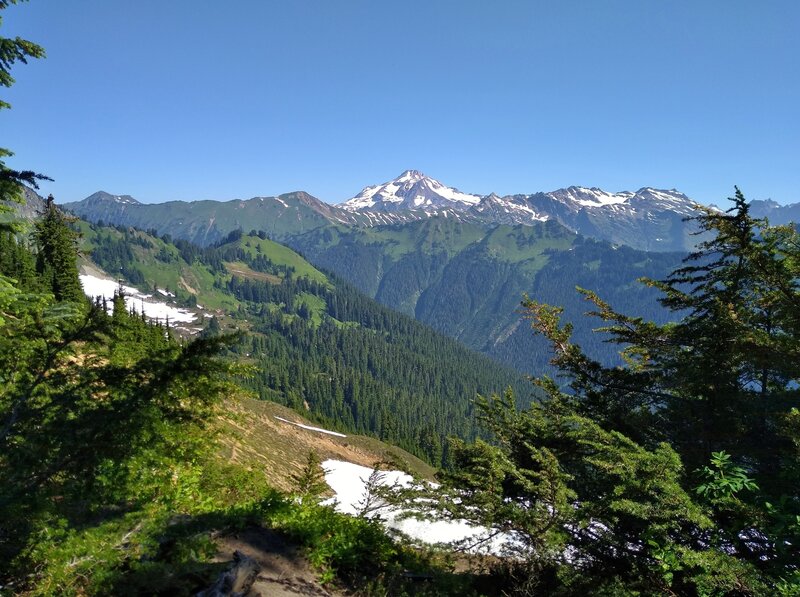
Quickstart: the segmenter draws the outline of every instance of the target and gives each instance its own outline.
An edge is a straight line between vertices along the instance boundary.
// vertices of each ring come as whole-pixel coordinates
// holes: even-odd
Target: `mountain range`
[[[639,277],[664,278],[699,241],[689,220],[697,203],[678,191],[647,188],[620,193],[575,186],[548,192],[505,196],[469,194],[412,170],[407,170],[392,181],[367,187],[340,205],[331,205],[300,191],[283,195],[222,202],[208,201],[144,204],[131,197],[100,192],[66,207],[88,221],[128,226],[205,246],[221,242],[234,230],[257,231],[300,252],[315,265],[340,276],[377,301],[413,317],[526,374],[544,370],[549,366],[545,343],[521,325],[518,308],[522,294],[565,307],[565,316],[575,324],[575,339],[605,363],[616,359],[615,347],[605,344],[582,314],[586,307],[574,290],[577,285],[597,292],[623,311],[657,320],[664,316],[653,291],[635,282]],[[752,203],[754,215],[768,215],[773,223],[782,223],[798,213],[798,206],[780,206],[767,200]]]
[[[94,222],[100,221],[166,233],[203,245],[215,243],[236,228],[263,230],[276,240],[282,241],[327,225],[370,227],[416,221],[438,216],[487,227],[522,224],[553,220],[572,231],[590,237],[649,251],[690,251],[697,242],[692,223],[685,220],[694,213],[697,203],[679,191],[645,187],[638,190],[612,193],[601,189],[575,186],[548,192],[501,196],[469,194],[444,184],[415,170],[407,170],[391,181],[367,187],[352,198],[337,205],[326,203],[302,191],[277,196],[225,201],[174,201],[158,204],[144,204],[127,195],[114,195],[100,191],[81,201],[65,204],[74,214]],[[773,224],[798,220],[800,204],[781,206],[771,201],[753,201],[753,213],[757,216],[769,216]]]
[[[643,250],[670,251],[690,249],[696,240],[691,234],[692,226],[683,220],[693,213],[695,202],[679,191],[644,188],[634,192],[612,193],[595,188],[571,187],[554,191],[500,197],[494,194],[482,196],[462,192],[414,170],[407,170],[394,180],[365,188],[353,198],[338,205],[331,205],[301,191],[270,197],[255,197],[247,200],[182,202],[175,201],[159,204],[144,204],[126,195],[113,195],[100,191],[81,201],[66,204],[67,208],[83,218],[169,233],[202,245],[215,243],[235,228],[264,230],[275,240],[284,240],[328,224],[369,227],[407,222],[438,216],[489,227],[501,224],[531,224],[552,219],[574,232]]]
[[[527,374],[547,369],[549,357],[545,342],[520,323],[519,304],[523,294],[566,307],[566,316],[576,324],[576,339],[604,362],[614,361],[617,352],[592,331],[593,322],[581,317],[585,307],[575,289],[576,285],[596,290],[620,308],[637,315],[658,319],[663,315],[653,293],[635,282],[640,277],[663,278],[679,261],[683,252],[642,252],[639,247],[648,245],[646,230],[665,227],[675,232],[672,243],[684,248],[690,235],[683,218],[691,212],[693,202],[677,192],[648,189],[618,194],[575,187],[549,193],[506,197],[469,195],[430,178],[410,169],[388,183],[366,187],[357,196],[335,207],[302,192],[240,201],[171,202],[157,205],[143,204],[128,196],[99,193],[66,207],[89,221],[129,226],[205,245],[219,242],[236,229],[261,231],[305,255],[312,263],[345,279],[367,295]],[[581,234],[585,230],[607,231],[613,239],[634,238],[636,242],[613,244],[598,234]],[[653,217],[642,217],[642,210]]]
[[[550,192],[539,192],[532,194],[518,194],[501,197],[495,194],[484,196],[464,193],[414,170],[408,170],[395,179],[384,184],[365,188],[355,197],[341,204],[342,209],[361,214],[382,213],[411,213],[427,216],[444,215],[466,221],[494,224],[530,224],[541,221],[554,220],[571,230],[589,236],[646,250],[670,251],[687,249],[693,240],[687,233],[692,229],[682,220],[693,213],[695,202],[679,191],[642,188],[635,192],[610,193],[601,189],[574,186]]]

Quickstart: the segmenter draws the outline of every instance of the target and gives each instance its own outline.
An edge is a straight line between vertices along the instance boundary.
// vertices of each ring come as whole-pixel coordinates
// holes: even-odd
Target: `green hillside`
[[[491,229],[438,217],[405,224],[363,229],[321,228],[293,238],[289,243],[323,268],[337,273],[383,304],[410,315],[444,333],[519,370],[536,374],[548,369],[549,353],[546,343],[532,334],[520,317],[519,305],[523,295],[565,306],[566,317],[576,325],[576,340],[597,358],[610,363],[618,359],[616,348],[603,342],[603,336],[592,332],[592,323],[581,316],[586,309],[574,290],[577,285],[596,291],[620,309],[661,321],[666,315],[654,299],[656,294],[636,282],[639,277],[662,278],[679,262],[681,255],[670,253],[648,253],[582,238],[551,220],[531,226],[498,226]]]
[[[84,256],[108,272],[119,272],[127,281],[141,288],[161,288],[175,292],[178,304],[216,310],[215,328],[224,331],[236,329],[246,332],[239,344],[232,348],[232,356],[255,367],[255,374],[242,381],[262,398],[288,405],[335,429],[375,435],[439,464],[447,458],[445,436],[475,437],[476,429],[472,402],[477,394],[489,394],[509,386],[517,387],[523,400],[530,401],[532,391],[516,373],[413,320],[373,301],[341,279],[328,277],[292,250],[254,233],[233,232],[217,246],[201,248],[182,240],[174,240],[127,228],[112,228],[80,223]]]

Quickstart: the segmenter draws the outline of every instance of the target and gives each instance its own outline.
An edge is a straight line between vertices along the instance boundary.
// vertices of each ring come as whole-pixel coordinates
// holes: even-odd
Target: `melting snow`
[[[344,434],[340,433],[323,429],[324,428],[315,427],[306,425],[288,420],[279,416],[275,416],[273,417],[283,422],[288,423],[301,428],[308,430],[331,435],[339,437],[348,437]]]
[[[151,300],[153,296],[144,293],[133,287],[123,285],[126,307],[144,315],[150,319],[163,320],[168,318],[172,322],[193,322],[197,315],[185,309],[181,309],[159,302]],[[91,298],[102,297],[109,301],[109,312],[112,308],[110,302],[119,287],[118,283],[112,280],[99,278],[88,274],[81,274],[79,277],[85,294]],[[158,289],[161,294],[175,296],[170,293]]]
[[[485,541],[489,534],[485,527],[474,526],[463,520],[454,521],[436,520],[421,520],[403,517],[403,511],[394,507],[384,506],[371,516],[380,516],[385,526],[391,529],[399,531],[415,540],[430,544],[462,542],[473,547],[466,550],[476,553],[488,553],[499,555],[510,549],[514,549],[519,546],[512,536],[505,534],[499,534]],[[335,493],[335,497],[322,503],[334,506],[337,511],[352,515],[357,514],[363,505],[367,482],[374,469],[347,462],[335,460],[327,460],[322,463],[327,483]],[[400,471],[383,471],[380,485],[391,486],[410,487],[413,483],[412,477]]]

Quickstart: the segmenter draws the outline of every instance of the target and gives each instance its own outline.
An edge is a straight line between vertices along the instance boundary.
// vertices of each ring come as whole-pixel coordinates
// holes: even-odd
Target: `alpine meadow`
[[[642,3],[465,2],[237,4],[0,0],[0,112],[4,135],[0,150],[0,597],[21,596],[624,596],[800,596],[800,244],[797,166],[798,6],[781,0],[768,7],[733,3],[723,11],[680,1],[669,9]],[[442,179],[407,168],[411,160]]]

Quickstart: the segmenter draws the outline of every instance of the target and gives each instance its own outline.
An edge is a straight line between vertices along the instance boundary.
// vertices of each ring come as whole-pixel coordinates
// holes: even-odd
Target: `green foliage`
[[[355,518],[337,513],[331,508],[308,503],[291,506],[270,519],[273,526],[304,547],[311,563],[321,571],[321,581],[339,583],[355,589],[358,595],[474,595],[473,579],[467,575],[459,577],[451,573],[451,565],[439,555],[422,549],[411,549],[391,540],[377,520],[360,517]]]
[[[52,292],[56,300],[77,303],[86,302],[78,276],[77,265],[77,235],[68,225],[68,219],[54,203],[51,195],[47,200],[44,211],[35,224],[34,236],[37,248],[36,259],[36,268],[48,291]]]
[[[34,581],[28,587],[31,595],[132,595],[157,594],[190,595],[209,585],[225,566],[212,563],[218,549],[212,537],[215,532],[234,530],[265,522],[291,506],[281,495],[266,486],[261,476],[220,462],[213,456],[196,461],[194,466],[204,480],[198,485],[193,476],[174,472],[169,482],[176,494],[193,495],[202,499],[187,499],[179,502],[157,499],[122,510],[104,511],[86,519],[80,526],[65,518],[54,518],[43,523],[32,538],[32,548],[26,559],[37,571]]]
[[[292,475],[292,482],[296,492],[304,504],[317,498],[328,489],[325,479],[325,471],[322,467],[320,458],[316,451],[310,451],[304,468],[298,473]]]
[[[331,581],[337,576],[355,583],[360,579],[381,572],[373,567],[376,563],[380,565],[397,556],[397,549],[378,524],[365,519],[345,517],[329,508],[312,504],[306,504],[301,507],[293,509],[279,524],[292,538],[309,549],[309,556],[312,564],[324,570],[323,581]]]
[[[584,591],[601,594],[757,595],[792,591],[798,557],[798,406],[800,399],[800,310],[800,241],[796,231],[749,218],[747,202],[738,190],[730,213],[703,210],[696,220],[707,241],[664,281],[644,281],[663,293],[662,304],[683,319],[663,324],[619,313],[592,291],[580,291],[603,322],[612,342],[621,347],[624,366],[609,367],[589,357],[573,340],[573,326],[561,322],[562,310],[526,298],[524,305],[534,328],[551,342],[554,364],[569,381],[565,389],[546,377],[536,381],[548,397],[527,411],[516,412],[511,395],[484,401],[482,408],[496,443],[457,444],[454,456],[457,469],[444,478],[453,491],[444,511],[478,521],[491,528],[518,532],[530,549],[516,576],[516,590],[575,594]]]
[[[86,540],[81,529],[92,521],[154,502],[179,510],[191,506],[197,510],[214,506],[203,498],[201,471],[195,463],[209,448],[212,436],[207,427],[222,396],[231,395],[231,366],[215,357],[231,338],[215,337],[180,345],[159,328],[127,313],[121,296],[116,299],[113,317],[97,306],[86,307],[77,278],[74,237],[53,205],[36,230],[37,254],[42,264],[29,287],[53,290],[53,294],[23,289],[16,280],[0,275],[0,378],[3,387],[0,403],[0,568],[14,575],[35,563],[43,549],[63,549],[72,554]],[[90,567],[110,549],[101,537],[85,564]]]
[[[704,466],[700,471],[700,476],[703,481],[695,490],[698,494],[712,501],[718,501],[732,498],[742,490],[755,491],[758,487],[752,478],[748,477],[744,468],[736,465],[731,461],[731,456],[723,451],[711,453],[710,466]]]

